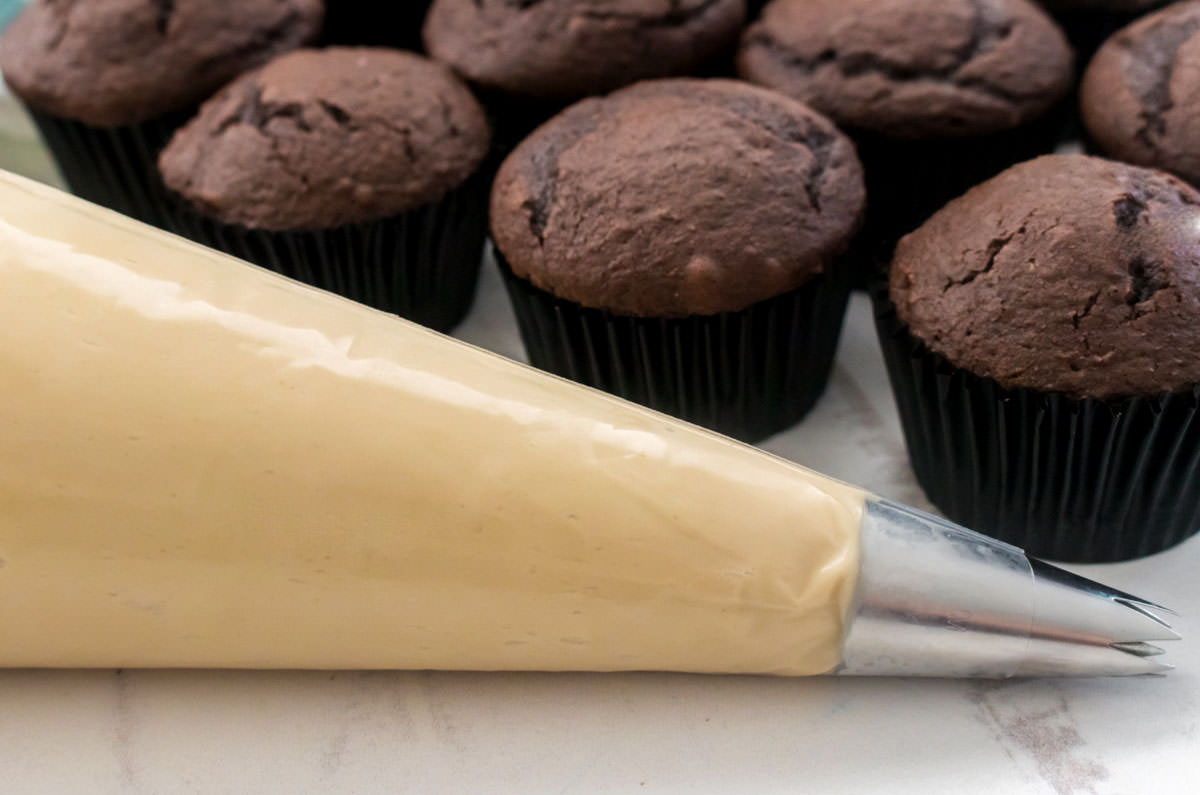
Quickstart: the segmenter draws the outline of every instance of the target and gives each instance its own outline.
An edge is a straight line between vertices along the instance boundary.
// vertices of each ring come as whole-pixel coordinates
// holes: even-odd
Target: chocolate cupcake
[[[487,175],[479,171],[490,141],[483,109],[448,68],[411,53],[378,47],[294,51],[240,77],[203,105],[197,117],[177,132],[159,158],[165,185],[180,199],[173,221],[179,233],[302,281],[442,330],[452,327],[466,314],[472,300],[486,232]]]
[[[1080,94],[1082,117],[1092,145],[1105,154],[1135,164],[1168,170],[1196,185],[1200,185],[1200,74],[1195,65],[1200,59],[1200,2],[1178,3],[1142,19],[1116,34],[1103,46],[1086,70]]]
[[[1200,228],[1200,192],[1164,173],[1081,155],[1051,155],[1015,166],[951,203],[897,245],[888,288],[877,291],[878,326],[914,469],[929,497],[949,518],[1011,542],[1038,556],[1071,561],[1114,561],[1152,553],[1175,544],[1200,529]]]
[[[429,55],[450,65],[478,89],[493,118],[499,147],[506,152],[540,123],[576,99],[607,92],[643,79],[692,74],[733,47],[745,17],[745,0],[679,0],[675,2],[631,3],[626,0],[541,0],[537,3],[466,0],[434,0],[425,21],[424,40]]]
[[[1085,64],[1107,38],[1142,15],[1168,4],[1171,0],[1041,0],[1041,4],[1052,13],[1066,33],[1076,51],[1078,63]]]
[[[0,45],[0,67],[11,90],[27,106],[71,190],[84,198],[149,222],[164,226],[162,192],[155,165],[157,155],[173,131],[192,114],[199,103],[240,73],[263,63],[275,55],[316,40],[323,14],[321,0],[255,0],[226,4],[195,0],[156,2],[149,0],[90,0],[86,3],[34,0],[4,32]]]
[[[829,116],[856,141],[866,174],[870,210],[864,238],[877,244],[876,256],[885,261],[896,238],[911,230],[951,198],[1015,162],[1054,149],[1061,122],[1047,116],[1069,91],[1072,79],[1072,55],[1063,34],[1045,12],[1025,0],[774,0],[743,36],[738,71],[745,79],[780,91]]]
[[[424,18],[431,0],[389,0],[383,3],[376,0],[325,0],[326,16],[322,41],[329,45],[370,46],[389,46],[418,51],[421,47],[421,31]]]
[[[537,366],[742,439],[760,439],[797,421],[820,396],[830,372],[848,295],[847,268],[842,259],[865,206],[861,170],[851,142],[824,117],[784,96],[735,81],[675,79],[646,82],[572,106],[525,139],[502,165],[491,195],[491,230],[530,359]]]

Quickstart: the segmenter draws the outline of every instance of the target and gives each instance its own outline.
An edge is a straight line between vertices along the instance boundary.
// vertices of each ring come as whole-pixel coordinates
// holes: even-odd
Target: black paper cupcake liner
[[[71,192],[87,200],[156,226],[166,226],[166,192],[157,169],[157,157],[176,129],[186,121],[189,113],[177,113],[138,124],[107,128],[94,126],[31,110],[30,114]]]
[[[1065,101],[1038,120],[1014,130],[978,137],[944,140],[898,140],[863,131],[850,131],[863,166],[868,199],[867,218],[856,243],[859,248],[854,259],[857,264],[853,287],[865,289],[886,265],[899,238],[914,230],[950,201],[1011,166],[1057,149],[1074,111]]]
[[[476,96],[485,109],[492,132],[491,157],[497,165],[537,128],[572,103],[511,95],[498,91],[474,87]]]
[[[497,254],[527,353],[534,366],[748,442],[759,441],[798,422],[815,404],[829,381],[850,290],[844,267],[833,268],[835,275],[817,277],[797,290],[733,313],[668,319],[619,316],[560,299],[515,275]]]
[[[327,45],[354,46],[385,46],[418,51],[422,50],[422,25],[431,0],[326,0],[322,42]]]
[[[1130,12],[1106,11],[1097,9],[1059,12],[1053,16],[1065,33],[1075,52],[1077,69],[1081,74],[1095,53],[1108,38],[1140,17],[1149,14],[1168,4],[1170,0],[1161,0],[1157,6],[1140,12]]]
[[[1200,385],[1188,392],[1114,401],[1082,399],[1022,388],[1007,390],[991,380],[955,367],[915,338],[899,318],[883,284],[872,288],[878,333],[901,418],[912,466],[929,499],[951,520],[1020,547],[1033,556],[1072,562],[1112,562],[1145,556],[1178,544],[1200,529]]]
[[[276,232],[223,223],[192,209],[179,196],[172,196],[171,224],[174,232],[289,277],[441,331],[449,331],[465,317],[473,302],[486,236],[486,211],[491,172],[482,170],[437,203],[385,219],[322,230]]]

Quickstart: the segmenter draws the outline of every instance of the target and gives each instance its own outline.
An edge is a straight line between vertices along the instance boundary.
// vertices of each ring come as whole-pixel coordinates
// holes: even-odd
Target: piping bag
[[[214,252],[18,177],[0,175],[0,665],[28,667],[171,667],[545,670],[990,677],[1158,673],[1152,641],[1175,638],[1156,605],[1027,558],[1021,551],[709,432],[532,369]]]

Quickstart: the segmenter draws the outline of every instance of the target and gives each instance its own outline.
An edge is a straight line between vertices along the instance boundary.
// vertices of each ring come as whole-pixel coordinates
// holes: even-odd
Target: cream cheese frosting
[[[858,533],[866,494],[744,445],[543,373],[179,239],[34,183],[0,173],[0,519],[0,666],[191,667],[527,670],[669,670],[718,673],[819,674],[837,666],[858,570]]]

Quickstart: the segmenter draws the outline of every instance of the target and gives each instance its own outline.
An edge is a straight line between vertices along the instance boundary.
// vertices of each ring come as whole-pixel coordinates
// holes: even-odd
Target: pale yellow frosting
[[[282,278],[0,171],[0,666],[654,670],[816,674],[836,666],[855,579],[863,492],[744,446]]]

